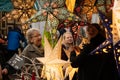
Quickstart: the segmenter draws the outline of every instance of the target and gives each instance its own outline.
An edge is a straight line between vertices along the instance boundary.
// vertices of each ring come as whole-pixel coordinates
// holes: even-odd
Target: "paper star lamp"
[[[120,3],[120,0],[116,0],[114,1],[113,12],[113,21],[112,19],[113,23],[112,26],[113,30],[112,32],[113,34],[113,40],[115,45],[119,40],[120,38],[120,5],[119,7]]]
[[[63,0],[38,0],[40,8],[40,10],[28,20],[24,23],[26,24],[29,23],[33,23],[43,21],[47,22],[46,23],[44,29],[45,31],[43,32],[50,34],[50,37],[46,37],[52,42],[50,42],[53,46],[57,43],[56,42],[55,38],[57,33],[57,28],[59,24],[59,22],[67,19],[75,21],[73,20],[79,20],[79,17],[74,14],[70,13],[65,6],[65,1]]]
[[[117,28],[115,24],[113,24],[111,25],[113,37],[113,45],[114,45],[120,40]]]
[[[111,33],[112,30],[110,26],[112,24],[112,20],[110,19],[108,19],[108,17],[100,11],[99,10],[99,15],[102,23],[106,30],[106,34],[108,39],[112,39],[112,31]]]
[[[65,79],[68,75],[69,76],[69,80],[72,80],[73,76],[74,76],[75,72],[78,72],[78,68],[74,68],[69,64],[67,65],[66,65],[62,68],[65,68]],[[70,51],[69,51],[65,49],[64,50],[68,58],[68,62],[70,58]]]
[[[119,42],[115,44],[114,47],[115,56],[116,58],[115,57],[117,68],[118,68],[119,76],[120,74],[120,41],[117,41]]]
[[[75,73],[76,72],[78,72],[78,68],[74,68],[70,65],[66,68],[65,77],[69,76],[69,80],[72,80]]]
[[[109,49],[110,51],[112,47],[112,43],[111,39],[106,39],[103,43],[98,46],[97,48],[90,52],[91,55],[98,54],[109,53]]]
[[[8,19],[9,20],[15,19],[16,20],[21,21],[19,22],[23,23],[29,19],[32,15],[36,13],[36,10],[33,8],[35,0],[11,0],[11,1],[13,4],[14,9],[3,17],[2,20]]]
[[[43,65],[43,69],[42,72],[41,77],[46,78],[48,79],[46,80],[64,80],[63,71],[62,70],[62,66],[66,64],[69,64],[69,62],[59,59],[61,58],[61,46],[62,38],[60,38],[54,48],[53,50],[52,48],[46,37],[44,35],[44,42],[45,40],[44,45],[44,49],[45,53],[43,54],[45,54],[43,58],[37,58],[38,61],[42,62],[44,66]]]
[[[36,22],[43,21],[47,21],[49,15],[50,17],[50,15],[55,16],[50,18],[54,18],[56,21],[56,19],[59,20],[64,20],[68,18],[70,16],[71,16],[72,12],[71,15],[70,13],[65,6],[65,1],[63,0],[39,0],[40,5],[41,9],[33,16],[25,23],[30,22]],[[72,16],[74,20],[78,20],[79,18],[79,17],[73,14],[75,16]],[[58,26],[58,24],[55,25]],[[55,24],[54,22],[53,24]]]

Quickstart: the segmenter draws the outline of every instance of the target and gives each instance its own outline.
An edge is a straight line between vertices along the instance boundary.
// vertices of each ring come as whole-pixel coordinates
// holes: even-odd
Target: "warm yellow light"
[[[120,55],[118,58],[118,59],[120,63]]]
[[[120,49],[117,49],[117,52],[120,52]]]
[[[105,19],[106,23],[108,20],[109,19]]]
[[[99,52],[96,52],[96,54],[99,54]]]
[[[22,13],[22,10],[18,10],[18,14],[21,15],[22,15],[23,11]]]
[[[6,17],[9,17],[10,15],[11,14],[7,14]]]
[[[26,24],[21,26],[23,27],[22,28],[23,30],[28,29],[28,25]]]
[[[21,16],[20,20],[23,24],[26,20],[27,22],[28,17],[27,14],[23,14],[23,16]]]
[[[103,52],[108,53],[107,49],[105,48],[104,47]]]
[[[16,19],[20,16],[17,15],[14,15],[13,18]]]
[[[36,10],[32,9],[31,8],[28,12],[29,15],[31,16],[36,13]]]
[[[111,46],[108,46],[108,48],[111,48]]]
[[[18,11],[14,10],[10,13],[13,15],[17,13],[17,12]]]
[[[12,20],[12,18],[10,17],[6,18],[9,20]]]

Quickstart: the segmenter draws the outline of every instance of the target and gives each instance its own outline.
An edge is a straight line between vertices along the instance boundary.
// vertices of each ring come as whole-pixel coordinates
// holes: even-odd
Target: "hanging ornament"
[[[27,21],[32,15],[36,13],[36,10],[33,8],[35,0],[11,0],[12,4],[13,2],[14,9],[10,12],[5,15],[2,19],[3,20],[7,19],[8,20],[13,20],[11,19],[15,20],[13,19],[20,21],[18,22],[23,23]]]
[[[119,13],[120,9],[120,5],[119,7],[120,3],[120,0],[115,0],[113,10],[113,26],[112,24],[113,32],[112,30],[113,34],[114,40],[113,38],[114,44],[118,42],[120,38],[120,11]]]
[[[43,65],[43,68],[41,76],[43,78],[47,78],[47,80],[64,80],[63,72],[62,69],[63,65],[68,64],[70,63],[66,61],[60,59],[61,57],[61,46],[62,38],[60,38],[54,48],[52,48],[52,47],[48,41],[48,40],[44,35],[44,37],[45,45],[44,43],[45,47],[44,45],[45,56],[43,57],[38,57],[37,60],[43,63],[44,67]]]
[[[24,80],[24,75],[22,73],[22,80]]]
[[[32,80],[36,80],[35,77],[35,72],[33,70],[32,75]]]

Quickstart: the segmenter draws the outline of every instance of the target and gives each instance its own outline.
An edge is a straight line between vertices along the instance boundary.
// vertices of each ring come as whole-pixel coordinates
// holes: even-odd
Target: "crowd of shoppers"
[[[106,54],[91,54],[93,55],[89,54],[107,39],[106,38],[105,34],[103,34],[101,28],[99,24],[93,23],[95,24],[89,24],[88,23],[86,32],[88,41],[89,41],[87,44],[83,44],[82,49],[79,48],[79,45],[75,45],[74,42],[74,36],[71,30],[63,29],[64,31],[62,32],[59,30],[62,34],[58,37],[63,36],[63,39],[61,53],[61,59],[67,61],[71,60],[70,61],[73,68],[78,68],[78,72],[76,73],[75,74],[72,80],[119,80],[119,76],[117,70],[115,59],[112,58],[110,54],[113,54],[112,50],[110,53]],[[6,41],[0,37],[0,67],[1,65],[0,74],[0,79],[6,80],[10,80],[8,76],[10,74],[12,74],[16,72],[16,71],[11,65],[7,64],[7,61],[15,54],[26,56],[28,59],[24,59],[24,64],[29,63],[27,64],[32,64],[30,61],[29,59],[34,60],[37,57],[44,57],[44,48],[41,43],[42,37],[39,30],[35,28],[32,28],[28,29],[25,35],[22,33],[21,26],[18,26],[8,32],[7,41]],[[23,47],[21,53],[17,52],[20,47],[20,41],[26,42],[24,43],[27,44]],[[40,75],[43,66],[42,64],[37,67],[38,69],[38,74]],[[32,67],[29,72],[30,73],[32,73],[34,71]],[[66,53],[65,50],[71,51],[69,52],[71,53]],[[65,80],[69,80],[69,78],[67,76]],[[65,73],[64,69],[63,72],[64,73]],[[37,59],[36,62],[38,62]],[[75,52],[78,51],[77,53]],[[6,56],[7,54],[7,58]]]

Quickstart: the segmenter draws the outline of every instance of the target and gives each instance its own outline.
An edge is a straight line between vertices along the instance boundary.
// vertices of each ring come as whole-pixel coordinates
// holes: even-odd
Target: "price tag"
[[[18,55],[17,54],[13,54],[15,55],[8,61],[8,64],[12,66],[14,68],[18,70],[18,69],[22,69],[21,68],[24,64],[24,59]]]

